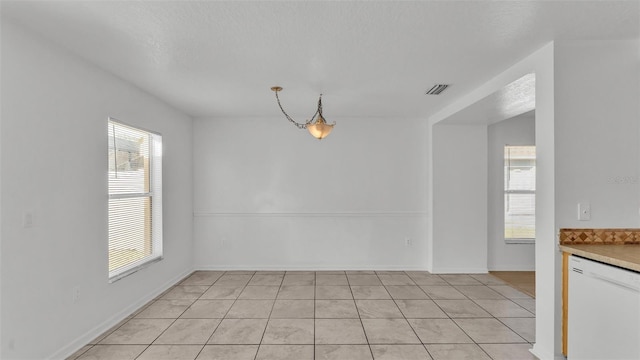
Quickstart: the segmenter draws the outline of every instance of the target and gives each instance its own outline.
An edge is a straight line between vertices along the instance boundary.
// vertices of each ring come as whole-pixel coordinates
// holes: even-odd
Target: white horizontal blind
[[[536,155],[535,146],[510,146],[506,145],[504,149],[504,201],[505,239],[535,239],[535,199]]]
[[[162,144],[161,136],[139,129],[134,128],[109,119],[108,124],[108,179],[109,201],[108,217],[109,225],[109,278],[113,280],[129,274],[143,265],[160,258],[162,254],[162,180]]]

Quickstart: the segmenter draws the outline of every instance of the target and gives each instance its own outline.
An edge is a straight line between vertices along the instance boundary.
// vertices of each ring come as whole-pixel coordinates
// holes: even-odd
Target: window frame
[[[511,190],[507,189],[506,181],[503,185],[503,201],[502,203],[504,207],[502,213],[503,226],[502,227],[503,237],[506,244],[528,244],[535,243],[536,237],[527,238],[521,237],[507,237],[506,234],[507,227],[506,222],[507,213],[506,204],[508,195],[533,195],[534,203],[535,204],[536,198],[536,192],[535,177],[534,180],[534,189],[525,189]],[[503,171],[502,176],[504,180],[507,176],[507,172],[510,167],[507,164],[508,159],[504,155],[506,149],[510,147],[531,147],[537,150],[535,145],[521,145],[505,144],[503,148]],[[534,168],[537,168],[537,151],[534,160]],[[535,205],[534,206],[534,211],[533,215],[534,219],[534,233],[535,231],[535,220],[536,216],[535,211]]]
[[[107,170],[107,202],[114,199],[148,198],[151,203],[150,207],[151,215],[151,254],[149,255],[113,270],[109,270],[109,264],[111,237],[108,230],[107,242],[107,262],[108,282],[112,283],[130,275],[138,271],[164,259],[163,252],[162,187],[162,163],[163,159],[162,152],[162,136],[160,133],[126,123],[112,117],[108,117],[107,122],[107,126],[121,126],[145,133],[149,138],[149,170],[149,187],[147,192],[127,193],[121,193],[111,194],[109,186],[109,170]],[[108,203],[107,208],[107,214],[109,219],[110,212]],[[107,159],[109,151],[109,143],[107,146]],[[109,169],[109,163],[106,168]]]

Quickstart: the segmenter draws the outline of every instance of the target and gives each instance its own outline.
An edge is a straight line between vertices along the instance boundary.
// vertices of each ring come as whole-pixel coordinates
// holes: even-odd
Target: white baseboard
[[[128,316],[172,286],[194,271],[191,267],[173,278],[167,281],[145,296],[141,298],[95,327],[89,331],[54,353],[49,359],[65,359],[114,326],[123,320]]]
[[[201,265],[195,266],[195,270],[212,271],[232,271],[237,270],[260,271],[339,271],[343,270],[352,271],[363,271],[367,270],[382,271],[427,271],[426,267],[397,265],[377,266],[364,267],[360,266],[340,266],[336,265],[326,266],[298,266],[284,265],[280,266],[270,265],[224,265],[220,266],[216,265]]]
[[[486,268],[453,268],[435,267],[431,270],[433,274],[484,274],[488,273],[488,269]]]
[[[528,350],[536,357],[541,360],[564,360],[568,359],[565,356],[561,355],[556,355],[552,353],[542,353],[538,348],[537,350],[536,344],[534,344],[532,349]]]

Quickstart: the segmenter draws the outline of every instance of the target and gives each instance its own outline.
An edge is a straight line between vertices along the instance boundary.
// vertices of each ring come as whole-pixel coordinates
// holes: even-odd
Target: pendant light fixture
[[[328,136],[336,123],[330,124],[326,123],[322,113],[322,93],[320,96],[317,109],[315,113],[311,118],[311,119],[304,123],[299,123],[294,120],[286,113],[281,104],[277,93],[283,90],[283,88],[279,86],[275,86],[270,89],[275,92],[277,102],[282,112],[290,122],[300,129],[307,129],[311,135],[320,140]]]

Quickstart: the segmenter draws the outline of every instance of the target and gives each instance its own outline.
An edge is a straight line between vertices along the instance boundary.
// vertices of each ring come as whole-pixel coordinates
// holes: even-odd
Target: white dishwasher
[[[620,268],[572,255],[569,262],[568,301],[568,312],[567,355],[569,360],[640,360],[640,273]]]

